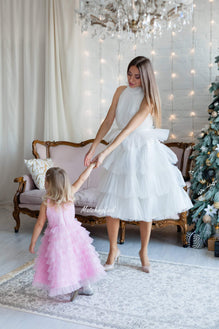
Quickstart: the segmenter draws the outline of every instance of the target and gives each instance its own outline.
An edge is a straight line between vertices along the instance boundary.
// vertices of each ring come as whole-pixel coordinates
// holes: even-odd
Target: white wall
[[[101,44],[97,39],[92,39],[90,31],[83,33],[83,47],[82,51],[83,61],[83,84],[85,88],[81,111],[90,119],[85,121],[84,134],[84,139],[94,136],[101,121],[105,116],[108,110],[112,96],[116,88],[120,84],[126,84],[126,69],[129,62],[136,55],[142,55],[150,58],[154,65],[154,69],[157,73],[157,80],[159,87],[162,101],[163,121],[162,126],[170,129],[170,133],[175,135],[174,141],[193,141],[192,131],[196,137],[200,131],[207,123],[208,116],[207,108],[212,98],[208,91],[210,82],[214,81],[216,74],[219,75],[216,64],[209,68],[209,64],[214,63],[214,57],[219,54],[219,1],[199,0],[194,2],[195,4],[193,22],[183,28],[183,31],[178,33],[173,37],[170,32],[165,32],[161,38],[151,41],[146,44],[136,43],[136,51],[133,44],[126,40],[121,42],[119,51],[119,44],[118,40],[107,39]],[[174,114],[176,118],[174,121],[170,121],[170,114]],[[172,73],[177,74],[174,79],[170,78]],[[191,112],[195,112],[195,117],[191,117]],[[106,63],[99,62],[102,57]],[[173,100],[169,100],[172,93],[174,97]],[[175,56],[171,57],[171,52],[175,52]],[[155,51],[155,55],[151,55],[151,51]],[[191,70],[195,70],[195,74],[191,74]],[[194,95],[189,95],[194,89]],[[103,80],[103,84],[100,84],[100,80]],[[118,78],[121,75],[119,84]],[[214,23],[210,22],[214,19]]]

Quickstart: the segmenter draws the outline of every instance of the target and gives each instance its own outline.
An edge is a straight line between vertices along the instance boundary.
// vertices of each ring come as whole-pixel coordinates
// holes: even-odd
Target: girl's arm
[[[96,167],[97,167],[102,163],[106,156],[108,156],[122,141],[142,123],[150,112],[145,99],[144,98],[138,111],[132,118],[124,128],[109,146],[105,148],[105,150],[98,154],[92,162],[96,162]]]
[[[107,133],[111,127],[113,123],[115,117],[116,109],[118,102],[120,96],[122,92],[126,87],[127,86],[120,86],[116,91],[113,97],[113,98],[112,102],[105,119],[104,120],[101,125],[91,146],[89,150],[85,156],[84,163],[85,166],[88,166],[95,152],[95,150],[97,146],[101,141],[103,138]]]
[[[32,236],[31,241],[29,248],[29,252],[32,253],[34,253],[34,250],[36,242],[41,232],[46,221],[46,205],[43,203],[42,203],[40,208],[40,212],[36,223],[34,228]]]
[[[88,167],[88,168],[85,169],[79,177],[72,185],[72,190],[73,194],[75,194],[86,180],[89,176],[91,172],[95,166],[95,163],[91,163]]]

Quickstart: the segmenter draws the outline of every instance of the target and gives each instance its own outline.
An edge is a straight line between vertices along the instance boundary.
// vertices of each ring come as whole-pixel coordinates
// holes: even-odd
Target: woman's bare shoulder
[[[116,89],[115,96],[117,98],[119,98],[121,94],[127,87],[128,86],[120,86]]]

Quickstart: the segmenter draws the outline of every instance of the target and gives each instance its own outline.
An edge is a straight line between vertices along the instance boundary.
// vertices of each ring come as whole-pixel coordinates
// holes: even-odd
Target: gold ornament
[[[206,223],[211,223],[211,216],[210,216],[206,214],[206,215],[203,216],[203,222]]]
[[[204,133],[202,131],[199,135],[200,138],[203,138],[204,137]]]
[[[205,159],[207,160],[205,162],[207,166],[211,166],[211,163],[209,159]]]
[[[219,95],[219,89],[218,89],[214,91],[214,95],[217,96]],[[219,65],[218,66],[219,68]]]
[[[219,209],[219,201],[215,201],[214,204],[213,204],[216,209]]]
[[[210,154],[210,151],[208,151],[207,154]]]
[[[213,111],[213,109],[208,109],[208,113],[211,114]]]
[[[219,159],[219,153],[218,151],[217,156]]]
[[[206,182],[207,181],[203,179],[201,180],[200,181],[201,184],[205,184]]]
[[[217,113],[216,111],[213,111],[211,114],[212,117],[215,118],[216,118],[218,114]]]

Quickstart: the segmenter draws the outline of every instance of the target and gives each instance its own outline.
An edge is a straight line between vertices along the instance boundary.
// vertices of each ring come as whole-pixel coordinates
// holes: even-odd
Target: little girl
[[[71,186],[67,174],[63,169],[56,167],[51,168],[46,172],[45,183],[46,192],[43,203],[41,204],[39,216],[35,225],[29,249],[30,253],[34,253],[34,247],[39,236],[47,219],[48,225],[43,236],[35,265],[35,273],[33,285],[43,288],[49,291],[49,296],[53,296],[71,293],[70,299],[71,301],[76,297],[78,293],[91,295],[92,291],[89,287],[90,283],[96,281],[105,274],[104,269],[100,263],[98,255],[91,243],[92,241],[87,230],[75,219],[75,210],[73,201],[74,195],[89,176],[95,165],[93,162],[80,176],[76,182]]]

